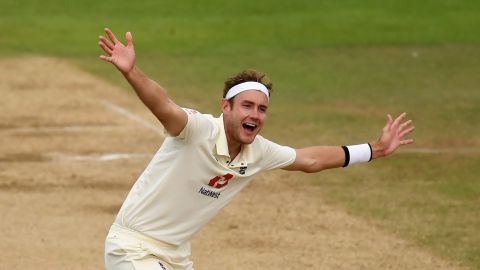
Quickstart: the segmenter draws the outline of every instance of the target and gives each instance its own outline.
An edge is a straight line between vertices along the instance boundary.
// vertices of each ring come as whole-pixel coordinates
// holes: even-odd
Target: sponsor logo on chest
[[[217,199],[220,197],[221,193],[218,189],[222,188],[228,185],[234,177],[234,175],[230,173],[228,173],[221,176],[216,176],[210,179],[208,183],[208,187],[201,187],[198,191],[199,194]],[[244,166],[239,168],[239,174],[243,176],[246,172],[247,168],[248,167]]]

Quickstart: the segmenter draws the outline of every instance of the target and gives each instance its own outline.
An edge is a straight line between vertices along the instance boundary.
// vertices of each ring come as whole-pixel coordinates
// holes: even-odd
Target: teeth
[[[255,127],[257,126],[255,124],[247,123],[244,124],[248,127],[256,128]]]

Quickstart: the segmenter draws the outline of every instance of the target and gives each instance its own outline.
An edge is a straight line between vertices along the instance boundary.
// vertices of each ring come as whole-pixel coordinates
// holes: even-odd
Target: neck
[[[242,146],[242,144],[233,138],[232,134],[231,134],[227,124],[224,118],[224,126],[226,138],[227,139],[228,151],[230,156],[230,160],[234,160],[241,150]]]
[[[235,140],[233,135],[232,134],[231,126],[223,117],[223,126],[225,130],[225,136],[227,137],[228,153],[230,156],[230,160],[234,160],[240,152],[242,149],[242,143],[237,140]]]
[[[238,155],[241,150],[242,146],[243,145],[237,142],[234,142],[234,141],[228,138],[228,135],[227,137],[227,141],[230,158],[230,160],[232,160],[233,161],[237,155]]]

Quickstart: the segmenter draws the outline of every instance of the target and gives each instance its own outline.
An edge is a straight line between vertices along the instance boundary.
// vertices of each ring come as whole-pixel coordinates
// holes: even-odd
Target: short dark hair
[[[236,85],[246,82],[252,81],[254,82],[258,82],[262,84],[267,88],[269,92],[269,96],[270,96],[272,91],[273,91],[273,85],[269,78],[264,74],[257,71],[253,69],[247,69],[230,78],[225,81],[224,85],[223,94],[223,98],[225,98],[228,91],[230,89]]]

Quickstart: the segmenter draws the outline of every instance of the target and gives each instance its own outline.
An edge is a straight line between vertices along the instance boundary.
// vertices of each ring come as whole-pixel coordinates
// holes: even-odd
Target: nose
[[[252,118],[254,120],[259,120],[260,118],[260,113],[258,108],[256,108],[252,110],[250,114],[250,118]]]

